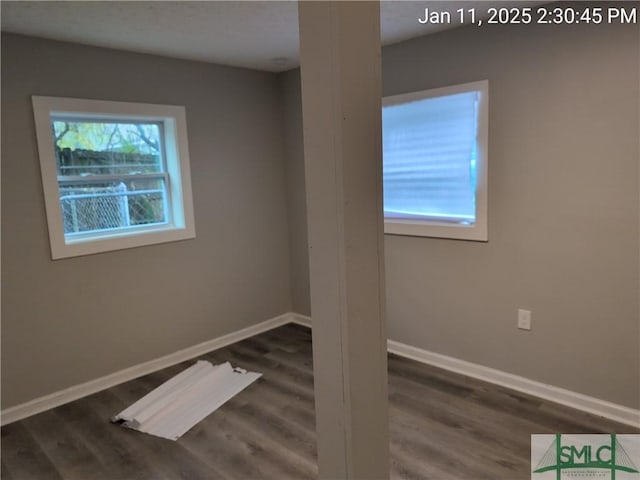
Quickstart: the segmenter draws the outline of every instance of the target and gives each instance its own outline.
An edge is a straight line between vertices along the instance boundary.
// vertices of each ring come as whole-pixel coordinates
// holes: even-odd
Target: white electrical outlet
[[[526,330],[531,330],[531,311],[522,309],[518,309],[518,316],[517,325],[519,329]]]

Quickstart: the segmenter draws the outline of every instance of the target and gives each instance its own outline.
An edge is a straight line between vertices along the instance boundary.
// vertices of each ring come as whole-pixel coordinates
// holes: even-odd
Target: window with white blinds
[[[385,233],[487,241],[486,216],[486,201],[488,82],[484,81],[450,87],[388,97],[383,100],[383,169]]]

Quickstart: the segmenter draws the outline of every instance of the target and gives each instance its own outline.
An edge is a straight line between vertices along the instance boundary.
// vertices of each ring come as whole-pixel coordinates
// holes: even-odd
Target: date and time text
[[[418,19],[419,24],[473,24],[477,26],[490,25],[517,25],[542,24],[549,25],[572,24],[617,24],[621,25],[638,23],[638,7],[623,7],[619,6],[605,7],[600,6],[564,7],[541,7],[493,7],[484,9],[478,8],[461,8],[451,11],[442,11],[426,8]]]

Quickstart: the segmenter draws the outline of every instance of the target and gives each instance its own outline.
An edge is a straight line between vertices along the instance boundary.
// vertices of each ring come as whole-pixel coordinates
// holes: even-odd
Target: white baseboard
[[[580,410],[636,427],[640,428],[640,411],[558,387],[546,384],[499,370],[476,364],[411,346],[388,339],[388,351],[392,353],[424,363],[512,389],[521,392]]]
[[[291,322],[311,328],[311,317],[295,313],[286,313],[263,322],[173,353],[111,374],[97,379],[62,390],[7,409],[0,412],[1,424],[5,425],[10,423],[81,398],[119,384],[196,357]],[[397,342],[388,339],[388,351],[392,353],[424,363],[499,385],[639,428],[640,428],[640,410],[634,409],[501,371]]]
[[[302,314],[296,313],[290,313],[289,316],[290,314],[291,323],[299,324],[300,325],[311,328],[312,324],[311,321],[311,317]]]
[[[257,324],[205,342],[183,349],[162,357],[77,385],[68,388],[1,411],[0,416],[2,426],[81,398],[119,384],[199,356],[209,352],[291,322],[294,315],[287,313]]]
[[[502,371],[411,346],[392,340],[388,340],[388,351],[403,357],[485,381],[570,407],[635,427],[640,429],[640,410],[633,409],[628,407],[529,379]],[[293,323],[311,327],[311,317],[295,313],[290,315]]]

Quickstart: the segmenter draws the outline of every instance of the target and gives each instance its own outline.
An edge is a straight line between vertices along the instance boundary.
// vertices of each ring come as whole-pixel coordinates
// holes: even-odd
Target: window
[[[52,257],[56,259],[186,239],[195,237],[191,192],[185,111],[185,107],[48,97],[32,97]]]
[[[383,172],[385,233],[407,235],[487,241],[487,135],[488,113],[488,81],[467,84],[387,97],[383,98]]]

